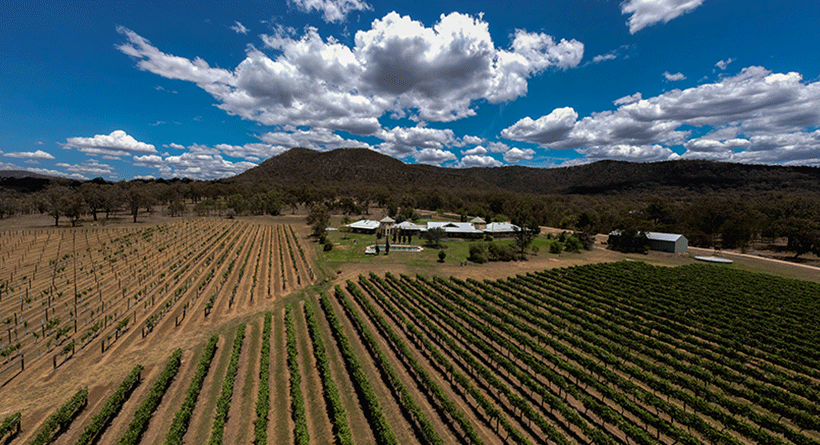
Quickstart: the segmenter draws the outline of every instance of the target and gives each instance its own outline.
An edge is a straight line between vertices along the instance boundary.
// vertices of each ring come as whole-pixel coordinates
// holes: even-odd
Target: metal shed
[[[674,234],[655,232],[646,232],[646,235],[649,242],[649,246],[651,250],[661,251],[673,253],[686,253],[688,250],[688,242],[687,238],[680,234]]]

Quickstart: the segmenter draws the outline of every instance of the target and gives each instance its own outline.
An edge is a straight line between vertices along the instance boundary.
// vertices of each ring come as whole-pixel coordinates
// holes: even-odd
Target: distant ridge
[[[0,178],[15,178],[20,179],[24,178],[45,179],[54,179],[54,176],[45,175],[29,171],[23,170],[0,170]]]
[[[406,164],[394,158],[364,148],[350,148],[321,152],[304,148],[293,148],[225,181],[228,182],[260,182],[285,185],[346,186],[353,188],[364,186],[389,186],[394,189],[410,190],[428,188],[471,189],[485,191],[506,191],[518,193],[602,195],[627,193],[636,194],[700,193],[719,192],[746,192],[755,193],[771,191],[820,193],[820,168],[741,164],[699,160],[681,160],[645,163],[606,160],[584,165],[550,169],[519,166],[485,167],[458,169],[416,164]]]

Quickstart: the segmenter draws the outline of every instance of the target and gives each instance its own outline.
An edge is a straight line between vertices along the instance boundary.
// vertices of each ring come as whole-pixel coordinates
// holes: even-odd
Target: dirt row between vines
[[[289,227],[273,222],[249,224],[241,222],[245,227],[223,264],[218,267],[211,281],[197,299],[195,289],[209,268],[201,266],[202,257],[184,272],[192,284],[153,329],[143,338],[142,326],[147,318],[168,298],[172,298],[176,286],[169,275],[164,281],[172,280],[163,299],[157,298],[151,308],[130,310],[128,316],[136,315],[136,323],[132,320],[127,330],[102,353],[99,339],[82,349],[77,348],[75,354],[55,370],[52,366],[51,355],[44,354],[44,359],[26,360],[26,369],[0,390],[3,402],[0,413],[11,410],[23,412],[23,432],[19,439],[24,441],[46,417],[80,387],[89,387],[89,405],[69,430],[62,435],[60,440],[70,440],[81,431],[76,425],[84,425],[136,363],[141,363],[146,367],[141,384],[121,412],[133,414],[133,400],[141,398],[155,375],[162,367],[173,349],[180,347],[184,349],[183,366],[189,365],[191,350],[200,350],[210,332],[223,332],[230,326],[236,326],[239,320],[273,307],[287,294],[272,285],[272,294],[267,294],[267,279],[273,282],[280,269],[279,259],[274,256],[278,250],[288,248],[279,245],[275,231],[291,236]],[[216,292],[218,282],[232,257],[236,257],[236,264],[224,286],[209,317],[203,315],[209,292]],[[298,268],[302,288],[309,284],[305,263],[296,252],[297,263],[294,267],[289,253],[285,256],[284,270],[292,276],[297,276],[293,268]],[[228,309],[229,294],[238,278],[238,271],[247,256],[247,262],[234,304]],[[254,386],[246,387],[239,376],[238,391],[256,393]],[[116,431],[123,416],[119,415],[105,437]],[[252,277],[259,259],[257,286],[252,285]],[[242,407],[241,416],[253,411],[253,407]],[[189,304],[184,320],[182,310],[185,303]],[[124,231],[115,229],[112,233],[120,236]],[[251,301],[249,290],[254,287],[254,296]],[[234,250],[244,242],[241,253]],[[121,263],[124,273],[129,267]],[[199,246],[194,243],[188,247],[192,249]],[[237,234],[229,233],[226,240]],[[311,251],[305,252],[311,260]],[[210,249],[218,249],[218,244]],[[258,348],[258,340],[253,347]],[[177,319],[182,319],[178,326]]]

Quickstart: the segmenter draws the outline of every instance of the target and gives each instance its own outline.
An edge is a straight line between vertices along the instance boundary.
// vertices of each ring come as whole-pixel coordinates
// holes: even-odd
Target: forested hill
[[[486,191],[503,190],[520,193],[601,195],[612,194],[679,194],[721,192],[742,192],[755,193],[771,191],[820,193],[820,168],[753,165],[693,160],[683,160],[648,163],[635,163],[619,161],[601,161],[584,165],[552,169],[515,166],[457,169],[404,163],[394,158],[366,149],[340,149],[324,152],[301,148],[294,148],[263,162],[258,166],[227,180],[241,182],[250,181],[276,184],[322,186],[389,186],[394,189],[409,190],[423,188],[469,189]]]
[[[432,187],[464,189],[497,189],[478,175],[467,175],[464,170],[444,168],[417,164],[406,164],[392,157],[380,154],[372,150],[358,148],[340,149],[324,152],[303,148],[293,148],[281,154],[264,161],[257,166],[228,180],[293,185],[303,184],[313,186],[388,186],[403,190]]]

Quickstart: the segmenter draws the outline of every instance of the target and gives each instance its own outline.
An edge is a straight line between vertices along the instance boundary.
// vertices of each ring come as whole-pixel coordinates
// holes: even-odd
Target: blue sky
[[[555,167],[612,159],[642,162],[687,158],[753,163],[820,166],[820,1],[665,0],[504,2],[321,0],[201,2],[131,1],[33,1],[0,3],[0,169],[22,169],[83,179],[98,177],[114,180],[148,177],[212,179],[237,174],[295,145],[324,151],[341,147],[366,147],[408,162],[454,167],[517,165]]]

